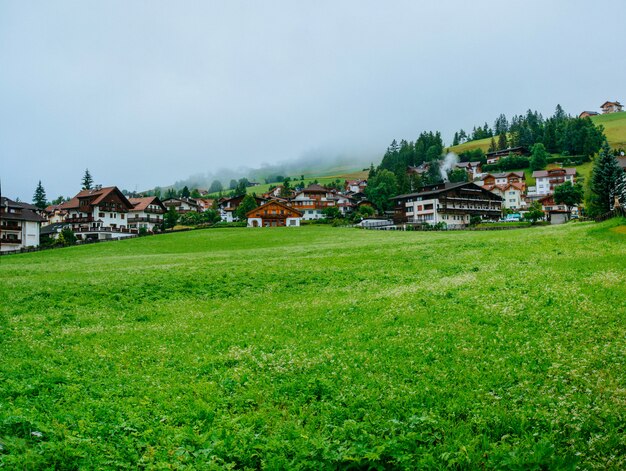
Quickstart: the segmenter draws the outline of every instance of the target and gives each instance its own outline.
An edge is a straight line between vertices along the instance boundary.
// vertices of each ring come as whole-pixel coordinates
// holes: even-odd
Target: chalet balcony
[[[14,238],[0,237],[0,243],[3,244],[21,244],[22,242],[22,240],[18,238]]]
[[[0,226],[0,230],[5,231],[21,231],[22,229],[21,225],[16,222],[8,222],[7,223]]]
[[[565,182],[565,179],[563,178],[553,178],[549,180],[550,185],[551,184],[560,184]]]
[[[127,223],[137,223],[141,222],[156,223],[162,223],[164,219],[157,217],[133,217],[127,219]]]
[[[88,216],[86,217],[81,217],[67,218],[65,222],[70,223],[86,223],[93,222],[94,220],[93,216]]]
[[[134,229],[121,228],[103,227],[94,228],[94,227],[87,228],[83,227],[73,229],[75,233],[125,233],[134,234],[138,233],[138,230]]]

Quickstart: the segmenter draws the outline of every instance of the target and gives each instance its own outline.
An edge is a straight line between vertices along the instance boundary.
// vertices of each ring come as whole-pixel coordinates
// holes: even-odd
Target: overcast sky
[[[37,182],[41,178],[49,198],[75,195],[87,166],[98,183],[142,190],[222,167],[258,166],[308,155],[340,153],[379,160],[392,138],[415,139],[422,130],[441,130],[448,144],[455,130],[494,120],[500,112],[512,115],[533,108],[550,115],[558,102],[571,114],[597,109],[606,99],[626,101],[625,1],[552,0],[496,1],[479,0],[399,1],[170,1],[0,1],[0,174],[3,195],[30,201]]]

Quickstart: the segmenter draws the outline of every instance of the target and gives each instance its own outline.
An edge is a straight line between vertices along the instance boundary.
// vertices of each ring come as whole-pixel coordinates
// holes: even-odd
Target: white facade
[[[518,210],[526,208],[526,203],[523,196],[523,192],[519,189],[512,186],[505,187],[497,187],[497,186],[490,190],[493,193],[503,198],[503,208],[514,210]]]
[[[10,221],[13,222],[17,222],[16,226],[8,226],[11,227],[16,227],[15,230],[6,230],[4,226],[2,229],[2,240],[0,244],[0,251],[11,251],[18,250],[22,248],[37,247],[39,246],[40,227],[40,222],[26,221]]]

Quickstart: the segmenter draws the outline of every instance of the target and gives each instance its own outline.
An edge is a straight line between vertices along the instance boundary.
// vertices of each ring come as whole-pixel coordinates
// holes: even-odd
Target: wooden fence
[[[617,207],[612,210],[602,215],[595,218],[593,219],[597,222],[601,222],[615,217],[626,217],[626,209],[622,207]]]

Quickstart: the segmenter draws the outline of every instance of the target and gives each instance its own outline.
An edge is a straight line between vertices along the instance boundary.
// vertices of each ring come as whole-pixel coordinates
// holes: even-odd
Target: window
[[[105,217],[105,214],[102,212],[100,212],[98,217],[103,218],[101,217]]]
[[[124,219],[125,217],[126,216],[122,213],[120,216],[121,219]]]

